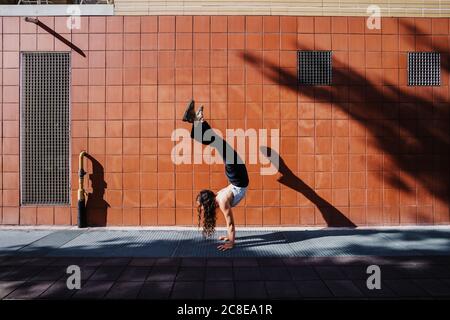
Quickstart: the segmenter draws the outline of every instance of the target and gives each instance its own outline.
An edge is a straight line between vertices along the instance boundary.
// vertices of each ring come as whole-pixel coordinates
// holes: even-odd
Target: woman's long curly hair
[[[200,191],[196,199],[198,204],[197,208],[198,216],[198,226],[200,227],[202,219],[202,210],[203,212],[203,224],[202,228],[203,228],[202,232],[204,237],[209,237],[213,235],[215,231],[216,219],[216,209],[217,205],[215,200],[216,196],[214,192],[210,190],[205,190]]]

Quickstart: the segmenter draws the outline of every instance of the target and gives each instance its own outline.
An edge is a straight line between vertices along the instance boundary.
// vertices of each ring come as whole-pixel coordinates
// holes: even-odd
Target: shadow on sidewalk
[[[234,250],[222,252],[217,250],[218,241],[215,237],[204,241],[200,231],[190,230],[109,230],[103,229],[69,230],[55,231],[37,238],[32,236],[27,242],[23,240],[30,236],[27,231],[7,230],[0,232],[0,256],[12,255],[17,256],[78,257],[297,257],[340,256],[417,256],[432,255],[449,256],[450,248],[450,228],[396,229],[359,229],[338,228],[334,229],[296,230],[269,230],[263,231],[237,230],[237,241]]]

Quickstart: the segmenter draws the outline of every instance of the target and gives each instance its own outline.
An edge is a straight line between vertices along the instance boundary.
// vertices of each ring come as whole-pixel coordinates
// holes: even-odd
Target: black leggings
[[[230,183],[239,187],[247,187],[249,182],[247,170],[243,161],[237,153],[229,144],[213,131],[209,124],[205,121],[203,122],[197,122],[193,124],[191,131],[191,138],[205,145],[209,145],[212,144],[223,158],[225,166],[225,173]],[[210,139],[204,139],[205,133],[209,134]]]

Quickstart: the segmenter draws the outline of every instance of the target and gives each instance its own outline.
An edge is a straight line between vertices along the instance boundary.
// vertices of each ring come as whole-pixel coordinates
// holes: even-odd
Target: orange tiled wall
[[[76,224],[77,154],[85,148],[96,161],[88,161],[88,186],[90,194],[89,219],[92,225],[196,225],[196,214],[192,207],[195,194],[201,188],[217,189],[227,184],[221,165],[173,165],[170,160],[171,133],[174,128],[188,128],[179,120],[187,100],[192,97],[205,105],[207,118],[217,128],[279,128],[281,132],[280,153],[288,169],[283,176],[260,176],[258,164],[249,166],[251,182],[246,200],[234,210],[237,225],[350,225],[449,224],[449,210],[449,19],[411,18],[383,18],[381,30],[368,30],[363,17],[264,17],[117,16],[113,17],[81,17],[81,30],[67,30],[65,17],[40,19],[85,51],[87,59],[72,51],[72,207],[19,207],[19,51],[24,50],[68,51],[68,47],[45,32],[17,17],[1,17],[1,132],[1,224]],[[333,50],[333,87],[296,87],[296,49]],[[442,87],[406,87],[406,51],[436,50],[442,53]]]

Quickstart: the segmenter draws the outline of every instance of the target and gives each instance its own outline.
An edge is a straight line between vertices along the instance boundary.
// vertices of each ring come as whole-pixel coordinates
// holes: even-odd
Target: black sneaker
[[[185,112],[183,116],[182,121],[186,122],[193,123],[196,118],[195,108],[195,104],[194,100],[191,100],[188,104],[186,108]]]
[[[195,121],[198,121],[203,122],[204,118],[203,113],[203,108],[205,107],[201,106],[200,106],[199,110],[196,112],[195,117]]]

